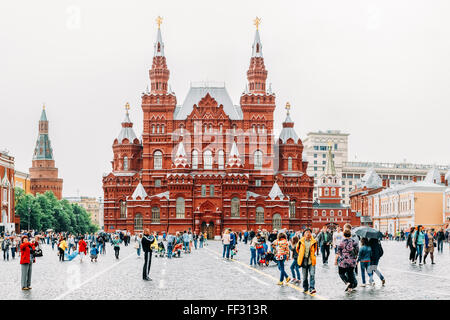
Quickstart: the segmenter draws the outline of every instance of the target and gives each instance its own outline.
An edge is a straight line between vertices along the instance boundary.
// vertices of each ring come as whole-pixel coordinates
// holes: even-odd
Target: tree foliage
[[[72,204],[65,200],[58,200],[52,192],[48,191],[43,194],[38,194],[34,196],[30,194],[26,194],[21,188],[15,188],[15,198],[16,202],[15,207],[16,212],[20,217],[20,226],[21,230],[27,230],[31,229],[39,231],[44,231],[51,228],[57,232],[67,231],[73,233],[88,233],[95,232],[99,229],[98,225],[92,223],[91,216],[84,208],[76,204]]]

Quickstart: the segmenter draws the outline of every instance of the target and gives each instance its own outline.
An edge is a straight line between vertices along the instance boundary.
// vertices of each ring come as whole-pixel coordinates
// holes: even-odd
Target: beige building
[[[439,171],[433,167],[428,173],[423,181],[394,185],[375,194],[368,196],[368,209],[369,213],[372,217],[374,227],[382,232],[386,232],[394,234],[397,231],[404,230],[412,226],[422,225],[426,228],[439,228],[444,226],[444,195],[446,188],[445,183],[441,183]]]
[[[101,198],[89,197],[82,196],[80,197],[65,197],[65,199],[72,203],[75,203],[82,207],[91,214],[91,219],[94,224],[96,224],[102,228],[103,224],[103,202]]]
[[[450,227],[450,188],[448,188],[445,190],[444,199],[444,224],[447,228]],[[449,176],[447,181],[450,182],[450,176]]]

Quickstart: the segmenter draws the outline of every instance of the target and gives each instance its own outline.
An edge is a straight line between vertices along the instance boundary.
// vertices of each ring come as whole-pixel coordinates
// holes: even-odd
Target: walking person
[[[144,252],[144,257],[143,276],[143,280],[150,281],[152,280],[149,276],[151,265],[152,251],[151,246],[156,240],[154,236],[150,235],[150,231],[147,227],[144,231],[144,234],[142,238],[142,248]]]
[[[196,231],[194,231],[193,238],[194,246],[197,251],[198,238],[198,235]]]
[[[322,230],[319,234],[317,238],[318,243],[320,250],[321,248],[322,260],[324,265],[328,263],[328,259],[330,252],[330,246],[332,242],[332,236],[326,226],[323,226]]]
[[[199,240],[199,248],[203,248],[204,238],[203,232],[202,234],[200,231]]]
[[[371,255],[372,251],[371,248],[368,243],[368,239],[366,238],[362,238],[361,241],[361,247],[360,247],[357,261],[360,262],[361,275],[362,281],[361,287],[365,287],[366,286],[366,282],[365,275],[367,273],[369,277],[369,284],[373,284],[373,273],[370,267]]]
[[[435,264],[434,259],[434,249],[436,245],[434,237],[431,230],[430,228],[427,233],[425,235],[425,253],[423,261],[425,265],[426,263],[426,259],[428,255],[429,254],[430,254],[431,260],[431,264]]]
[[[413,241],[415,233],[415,227],[411,227],[407,238],[406,245],[407,249],[409,246],[410,252],[409,259],[411,263],[412,264],[416,262],[416,249],[414,245],[413,246]]]
[[[136,239],[134,246],[135,250],[136,248],[137,256],[139,259],[140,255],[142,247],[142,234],[139,234],[139,235]]]
[[[9,254],[11,243],[11,239],[10,241],[9,237],[5,237],[1,245],[2,252],[3,250],[3,256],[5,262],[5,260],[9,261]]]
[[[445,234],[443,228],[441,228],[437,233],[437,246],[438,252],[443,252],[443,244],[445,240]]]
[[[32,243],[28,242],[28,236],[22,236],[22,243],[20,246],[21,257],[20,261],[21,267],[21,282],[22,290],[28,290],[32,289],[31,287],[32,265],[34,261],[33,252],[35,247]]]
[[[343,239],[343,232],[342,232],[340,227],[337,227],[337,228],[336,232],[334,232],[332,237],[333,239],[332,244],[336,255],[337,252],[337,249],[339,245]]]
[[[278,285],[283,285],[283,280],[285,279],[287,285],[289,283],[290,279],[288,275],[285,270],[285,261],[288,261],[290,252],[289,249],[289,244],[286,238],[286,234],[284,233],[280,233],[277,235],[277,239],[272,242],[272,244],[276,249],[276,253],[275,257],[277,261],[278,265],[278,269],[280,270],[280,279],[278,283]]]
[[[82,262],[84,257],[87,256],[87,244],[84,239],[84,236],[81,236],[81,238],[78,242],[78,253],[80,258],[80,262]]]
[[[225,260],[225,255],[227,259],[229,259],[230,253],[230,244],[231,240],[229,232],[229,229],[226,229],[222,237],[223,251],[223,257]]]
[[[298,254],[296,250],[296,247],[299,241],[299,240],[298,236],[292,236],[289,244],[289,248],[292,253],[293,262],[292,263],[290,267],[291,272],[293,277],[292,278],[291,282],[295,284],[299,284],[301,279],[299,270],[300,268],[298,264]]]
[[[120,239],[118,235],[117,234],[113,240],[112,239],[111,245],[112,245],[115,252],[115,255],[116,259],[119,259],[120,247],[121,240]]]
[[[355,275],[355,268],[357,265],[357,260],[359,249],[358,242],[351,238],[351,229],[344,229],[344,238],[338,247],[338,249],[335,261],[335,265],[338,265],[338,269],[339,275],[343,281],[346,285],[345,292],[352,292],[357,286],[357,281]]]
[[[185,231],[184,231],[182,236],[183,240],[183,244],[185,253],[188,253],[189,251],[189,234]]]
[[[14,236],[11,241],[11,253],[12,259],[15,259],[15,255],[17,250],[17,244],[16,237]]]
[[[172,258],[174,246],[175,246],[176,240],[175,236],[171,234],[167,234],[167,251],[167,256],[170,260]],[[203,243],[201,242],[200,242],[201,244]]]
[[[425,242],[425,234],[421,225],[420,224],[415,232],[415,233],[413,241],[413,244],[416,249],[416,256],[415,260],[417,261],[417,258],[419,258],[419,265],[423,265],[422,260],[423,250]]]
[[[308,289],[310,294],[316,294],[315,283],[315,279],[316,253],[318,248],[317,241],[312,237],[312,233],[311,229],[307,228],[304,232],[302,237],[298,243],[296,249],[298,256],[297,263],[302,269],[303,285],[304,293],[308,293]],[[308,280],[308,273],[309,275],[309,283]]]
[[[384,252],[380,240],[371,238],[373,239],[369,239],[368,243],[371,249],[371,253],[370,270],[373,276],[374,273],[379,277],[381,281],[383,286],[385,285],[385,278],[381,273],[378,268],[379,261],[381,257],[382,257]],[[375,285],[375,281],[370,284]]]

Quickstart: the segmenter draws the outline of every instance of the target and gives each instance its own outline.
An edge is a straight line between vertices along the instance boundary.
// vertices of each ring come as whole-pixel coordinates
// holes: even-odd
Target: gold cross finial
[[[160,16],[159,15],[156,19],[156,22],[158,26],[158,30],[159,29],[161,24],[162,24],[163,18]]]
[[[285,108],[287,111],[287,115],[289,115],[289,112],[291,107],[289,102],[287,102]]]
[[[256,26],[256,30],[260,29],[259,28],[259,24],[261,23],[261,18],[256,17],[254,20],[254,25]]]
[[[128,110],[130,109],[130,106],[128,102],[127,102],[125,106],[125,108],[128,114]]]

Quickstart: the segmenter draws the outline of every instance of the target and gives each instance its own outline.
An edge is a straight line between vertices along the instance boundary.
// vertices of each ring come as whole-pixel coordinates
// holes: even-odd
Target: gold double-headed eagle
[[[130,106],[128,102],[127,102],[125,106],[126,111],[128,112],[130,108]]]
[[[156,19],[156,22],[158,26],[158,30],[159,29],[161,24],[162,24],[163,18],[160,16],[159,15]]]
[[[260,29],[259,28],[259,26],[261,22],[261,18],[257,17],[254,19],[254,25],[256,26],[256,30]]]
[[[286,102],[286,104],[285,108],[287,111],[287,115],[289,115],[290,110],[291,106],[289,102]]]

